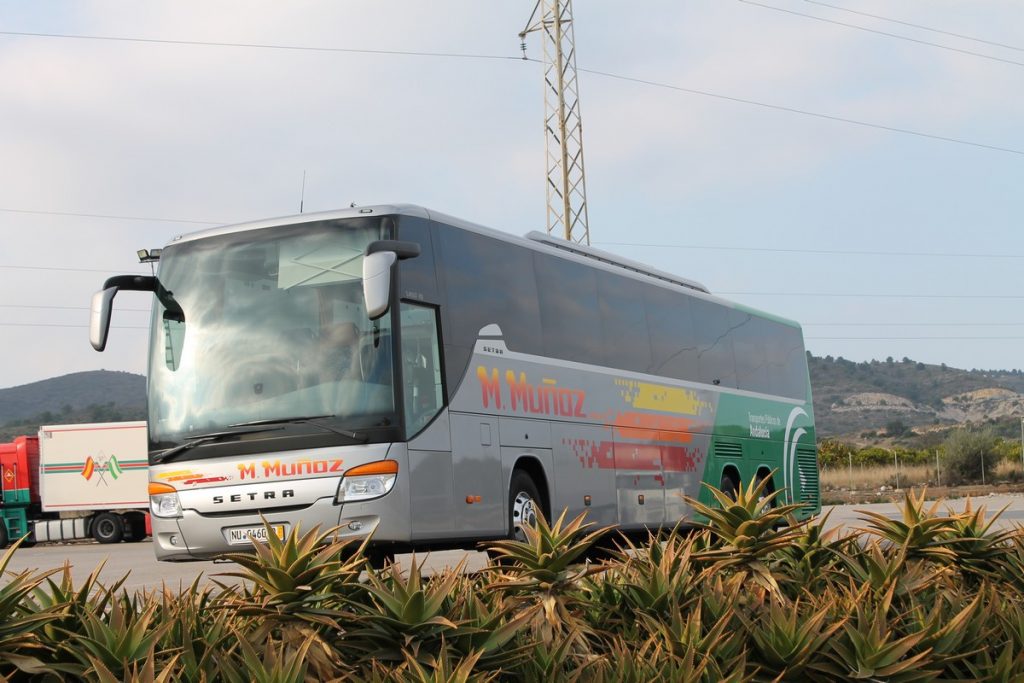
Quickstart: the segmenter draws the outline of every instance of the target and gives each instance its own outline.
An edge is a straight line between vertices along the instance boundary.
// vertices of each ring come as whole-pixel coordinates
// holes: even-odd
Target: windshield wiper
[[[359,442],[364,443],[368,440],[368,436],[357,432],[333,427],[316,421],[336,417],[332,414],[325,415],[285,418],[277,418],[251,421],[229,425],[229,427],[246,427],[262,425],[289,424],[308,424],[336,434],[338,434]]]
[[[215,432],[202,435],[189,440],[160,454],[152,458],[151,464],[155,465],[165,463],[174,459],[181,454],[197,446],[207,442],[217,441],[228,437],[270,431],[276,431],[282,428],[277,427],[270,427],[263,429],[239,429],[228,431]]]

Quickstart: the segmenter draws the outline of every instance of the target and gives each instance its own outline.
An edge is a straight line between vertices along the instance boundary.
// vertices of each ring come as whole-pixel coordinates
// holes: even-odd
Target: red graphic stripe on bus
[[[579,439],[569,439],[565,441],[585,469],[605,469],[634,470],[658,472],[696,472],[705,459],[701,449],[692,447],[660,444],[645,444]]]

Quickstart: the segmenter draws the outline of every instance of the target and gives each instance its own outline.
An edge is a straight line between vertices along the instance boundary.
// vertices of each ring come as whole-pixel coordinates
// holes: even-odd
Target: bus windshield
[[[370,242],[387,237],[380,218],[362,218],[311,223],[216,235],[170,246],[163,251],[158,279],[167,294],[155,302],[149,370],[150,437],[154,442],[169,444],[241,423],[333,415],[332,423],[349,430],[396,423],[396,405],[392,366],[391,313],[372,323],[366,315],[361,282],[363,253]]]

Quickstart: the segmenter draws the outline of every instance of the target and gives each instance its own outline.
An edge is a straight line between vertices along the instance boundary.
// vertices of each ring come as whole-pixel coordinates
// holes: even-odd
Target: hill
[[[808,356],[814,402],[815,419],[819,437],[857,435],[866,432],[916,427],[918,431],[967,422],[977,423],[1024,415],[1024,374],[1019,370],[1000,371],[955,369],[944,365],[930,365],[909,359],[862,362],[858,363],[841,358]]]
[[[966,422],[980,423],[998,421],[1019,426],[1019,417],[1024,415],[1024,374],[1019,370],[997,371],[959,369],[916,362],[908,358],[856,363],[842,358],[808,356],[818,437],[859,437],[864,434],[914,429],[923,432]],[[0,391],[0,439],[6,440],[13,435],[33,432],[42,424],[145,419],[145,377],[127,372],[96,371],[70,374]]]
[[[0,439],[7,440],[14,435],[34,432],[42,423],[72,423],[145,419],[145,377],[137,374],[101,370],[71,374],[0,390]]]

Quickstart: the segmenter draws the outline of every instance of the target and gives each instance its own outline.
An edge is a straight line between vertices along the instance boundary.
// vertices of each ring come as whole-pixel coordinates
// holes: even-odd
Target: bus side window
[[[401,345],[405,416],[408,437],[412,437],[431,421],[443,405],[443,386],[435,307],[418,305],[403,301],[401,305]]]

